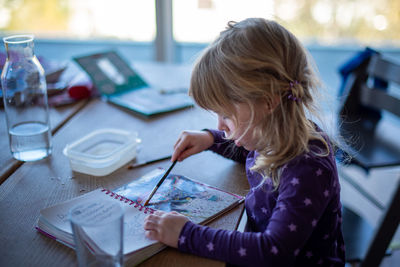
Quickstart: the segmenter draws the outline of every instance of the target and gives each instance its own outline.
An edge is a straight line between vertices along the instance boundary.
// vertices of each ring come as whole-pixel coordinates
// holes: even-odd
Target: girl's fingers
[[[181,158],[182,153],[184,153],[187,149],[189,146],[187,139],[181,139],[177,145],[175,146],[173,154],[171,158],[171,161],[173,161],[177,159],[181,160],[182,156]]]
[[[181,133],[178,138],[174,145],[174,149],[179,146],[181,142],[187,139],[187,134],[185,131]]]
[[[154,221],[158,220],[158,215],[155,213],[158,211],[154,212],[154,213],[149,215],[145,217],[145,221]]]
[[[151,230],[155,231],[157,229],[158,223],[156,223],[152,221],[146,221],[144,224],[144,229],[147,230]]]
[[[180,154],[181,153],[180,148],[181,139],[180,138],[174,146],[174,151],[171,158],[171,161],[175,161],[178,157]]]
[[[156,231],[151,230],[147,230],[146,232],[145,230],[145,236],[150,239],[155,240],[157,240],[157,236],[158,236]]]
[[[171,157],[171,162],[174,162],[176,159],[177,161],[177,159],[179,155],[179,154],[175,149]]]
[[[156,216],[158,220],[158,216],[161,216],[166,213],[163,211],[157,210],[151,215],[149,215],[149,217],[153,215],[155,218]]]
[[[176,148],[181,141],[182,137],[181,139],[181,136],[180,136],[175,143],[173,147],[174,147],[175,150]]]
[[[196,153],[195,148],[196,147],[192,147],[190,148],[189,148],[185,150],[179,155],[178,160],[179,161],[181,161],[192,155]]]

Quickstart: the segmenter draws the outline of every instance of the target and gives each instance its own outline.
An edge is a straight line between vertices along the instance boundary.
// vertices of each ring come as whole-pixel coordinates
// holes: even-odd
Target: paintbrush
[[[149,202],[158,189],[167,177],[170,172],[175,165],[177,161],[178,160],[175,160],[159,181],[155,187],[153,189],[148,198],[144,204],[144,206],[148,205]]]

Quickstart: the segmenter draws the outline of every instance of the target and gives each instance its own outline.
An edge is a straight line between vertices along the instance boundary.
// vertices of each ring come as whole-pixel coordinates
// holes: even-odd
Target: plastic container
[[[137,132],[129,132],[117,129],[101,129],[95,131],[72,143],[67,145],[64,149],[63,152],[69,159],[72,170],[83,173],[95,176],[104,176],[109,174],[132,160],[136,157],[137,145],[139,141]]]

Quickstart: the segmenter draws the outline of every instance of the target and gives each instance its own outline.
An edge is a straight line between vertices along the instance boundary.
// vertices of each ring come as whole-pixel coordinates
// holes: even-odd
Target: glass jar
[[[44,71],[37,58],[34,53],[34,37],[31,35],[17,35],[3,38],[7,54],[7,58],[1,74],[1,82],[3,93],[3,98],[11,153],[15,159],[23,161],[35,161],[46,157],[51,154],[51,130],[49,120],[49,116],[46,81]]]

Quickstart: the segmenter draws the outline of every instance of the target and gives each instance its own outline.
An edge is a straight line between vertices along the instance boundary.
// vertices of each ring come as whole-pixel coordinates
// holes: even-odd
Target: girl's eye
[[[231,118],[231,116],[219,113],[216,113],[219,118],[223,120],[226,120]]]
[[[221,116],[223,120],[225,120],[229,119],[229,116],[223,115]]]

